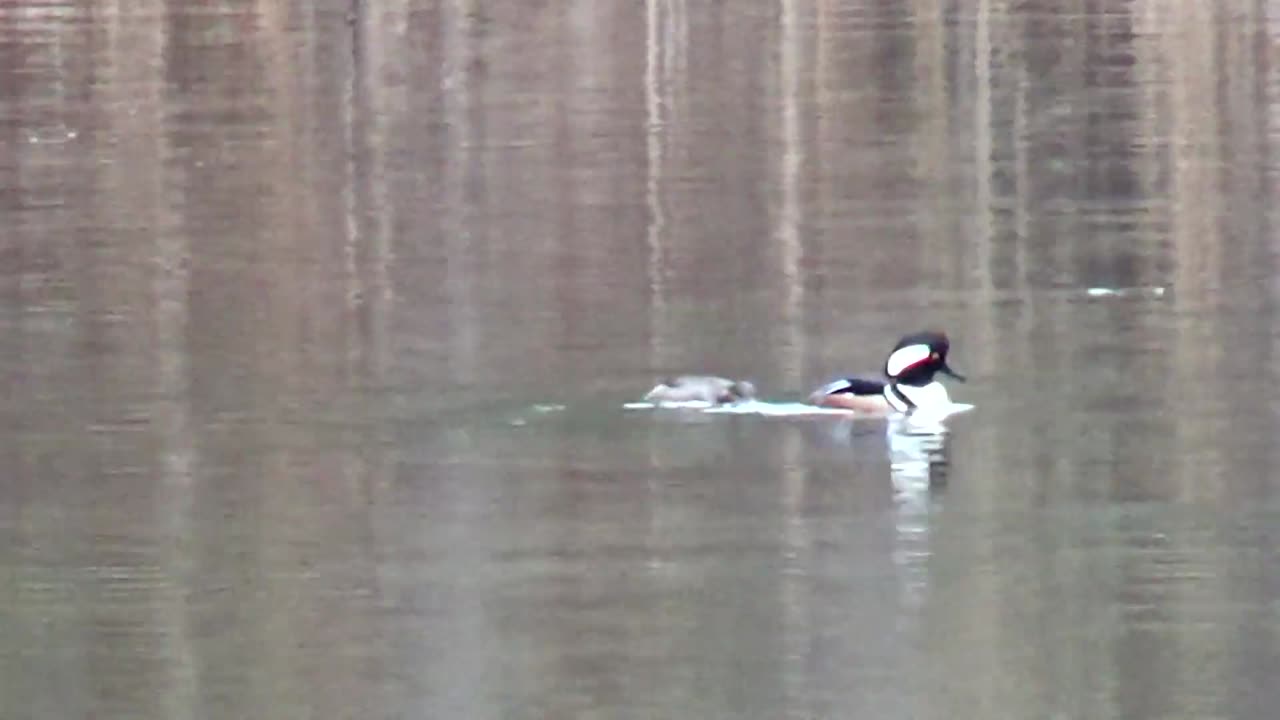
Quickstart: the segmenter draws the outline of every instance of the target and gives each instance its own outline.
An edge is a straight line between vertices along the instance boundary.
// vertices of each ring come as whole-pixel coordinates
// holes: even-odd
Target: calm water
[[[1272,718],[1280,702],[1279,264],[1280,3],[1151,0],[1072,2],[530,2],[42,0],[0,6],[0,561],[0,718],[71,718]],[[769,399],[793,400],[836,373],[875,370],[897,335],[929,325],[952,333],[952,364],[972,377],[952,395],[978,409],[950,421],[947,436],[903,437],[873,423],[623,411],[664,372],[713,372],[754,379]]]

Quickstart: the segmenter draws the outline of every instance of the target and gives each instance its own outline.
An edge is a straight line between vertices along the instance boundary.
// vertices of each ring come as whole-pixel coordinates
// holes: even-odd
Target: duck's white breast
[[[923,409],[947,407],[952,404],[945,386],[936,381],[922,387],[918,387],[899,384],[897,388],[900,392],[919,408]]]

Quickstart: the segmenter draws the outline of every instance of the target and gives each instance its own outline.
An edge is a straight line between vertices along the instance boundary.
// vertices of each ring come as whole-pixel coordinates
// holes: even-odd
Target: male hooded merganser
[[[714,404],[727,404],[753,399],[756,393],[754,385],[747,381],[739,381],[713,376],[679,376],[662,379],[643,399],[652,402],[691,402],[698,401]]]
[[[809,398],[810,403],[820,406],[846,409],[868,414],[906,413],[919,408],[935,409],[951,404],[946,388],[933,377],[940,372],[963,382],[965,378],[946,365],[950,342],[944,332],[926,331],[903,336],[889,355],[884,368],[885,380],[853,377],[836,380],[816,390]]]

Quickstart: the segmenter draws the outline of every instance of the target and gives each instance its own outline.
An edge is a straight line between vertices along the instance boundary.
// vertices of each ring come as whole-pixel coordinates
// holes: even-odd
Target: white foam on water
[[[1106,287],[1090,287],[1085,290],[1085,294],[1090,297],[1163,297],[1166,291],[1164,286],[1143,286],[1141,287],[1120,287],[1116,288]]]
[[[712,408],[714,404],[704,401],[667,401],[656,403],[645,401],[631,402],[623,404],[623,409],[672,409],[705,410]]]
[[[718,405],[702,401],[666,402],[656,404],[649,402],[632,402],[624,404],[622,408],[631,410],[664,409],[697,410],[710,414],[755,415],[769,417],[794,417],[829,416],[850,418],[867,417],[878,417],[873,415],[865,415],[849,409],[821,407],[799,402],[771,402],[752,400],[732,404]],[[937,420],[974,409],[974,404],[954,403],[947,406],[927,411],[917,410],[911,417],[918,417],[922,420]]]
[[[630,402],[623,405],[624,409],[638,410],[647,409],[663,409],[696,410],[712,414],[751,414],[767,416],[790,416],[823,415],[848,416],[854,414],[849,410],[819,407],[802,403],[776,403],[754,400],[750,400],[736,403],[719,405],[703,401],[686,401],[654,403],[650,402]]]
[[[718,414],[743,414],[776,417],[788,417],[815,416],[819,415],[848,417],[855,416],[855,412],[845,409],[821,407],[798,402],[778,403],[752,400],[743,402],[712,407],[704,412]]]

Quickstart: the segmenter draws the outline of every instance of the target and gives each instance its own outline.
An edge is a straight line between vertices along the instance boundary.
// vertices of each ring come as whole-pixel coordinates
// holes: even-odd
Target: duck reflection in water
[[[918,607],[925,602],[930,590],[930,566],[933,553],[932,524],[941,507],[938,501],[947,484],[949,469],[949,430],[939,421],[909,415],[891,418],[887,424],[886,441],[895,500],[893,563],[897,569],[902,600],[909,606]]]
[[[893,417],[887,424],[886,435],[891,474],[895,491],[900,496],[913,496],[944,488],[947,484],[949,469],[949,430],[939,421],[922,419],[914,416]]]
[[[889,462],[890,475],[895,497],[901,500],[918,502],[927,499],[928,494],[939,492],[947,485],[949,472],[950,430],[939,420],[912,415],[890,417],[884,425],[883,448]],[[856,444],[870,450],[873,444],[878,445],[879,425],[857,420],[846,420],[827,425],[825,431],[826,441],[849,450]],[[858,447],[858,454],[862,456],[862,447]]]

